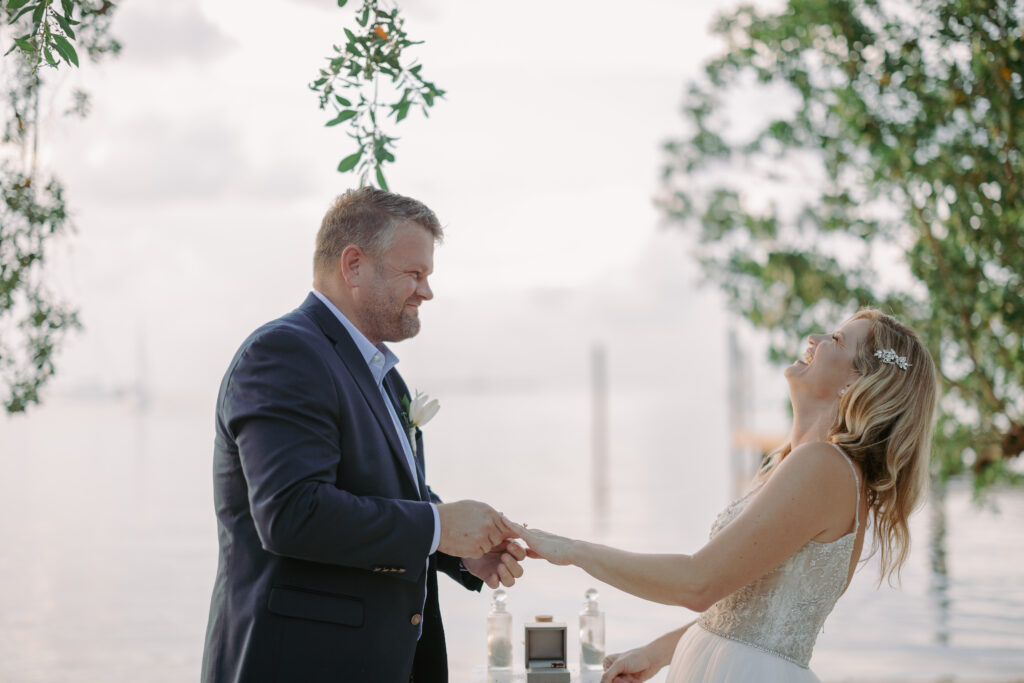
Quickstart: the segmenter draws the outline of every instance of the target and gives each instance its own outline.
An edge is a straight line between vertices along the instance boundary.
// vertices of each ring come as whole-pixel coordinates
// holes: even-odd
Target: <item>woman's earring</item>
[[[845,387],[841,389],[840,388],[839,395],[841,396],[845,395],[847,389]]]

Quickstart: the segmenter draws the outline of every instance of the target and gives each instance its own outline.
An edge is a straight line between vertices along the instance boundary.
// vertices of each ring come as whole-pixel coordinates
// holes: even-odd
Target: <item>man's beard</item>
[[[407,300],[400,301],[384,288],[382,287],[375,291],[373,298],[369,301],[362,317],[367,328],[368,336],[380,341],[398,342],[415,336],[420,331],[420,322],[417,309],[410,309],[405,306]]]

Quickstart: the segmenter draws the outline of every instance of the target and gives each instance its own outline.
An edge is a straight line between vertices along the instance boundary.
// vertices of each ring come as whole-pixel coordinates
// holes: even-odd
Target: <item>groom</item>
[[[447,682],[447,656],[437,594],[437,571],[442,570],[471,590],[515,583],[525,555],[499,513],[486,504],[468,500],[445,504],[426,485],[422,433],[407,417],[409,391],[394,366],[399,361],[382,342],[407,339],[419,331],[418,305],[433,297],[428,281],[442,228],[432,210],[415,200],[368,187],[342,194],[325,216],[317,237],[313,290],[299,308],[253,332],[237,351],[223,379],[217,403],[214,461],[214,491],[220,550],[202,664],[203,683]]]

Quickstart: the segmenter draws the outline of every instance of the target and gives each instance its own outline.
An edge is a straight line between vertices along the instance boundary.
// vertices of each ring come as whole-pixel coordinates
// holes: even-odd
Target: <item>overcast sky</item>
[[[620,347],[624,376],[656,376],[666,357],[644,363],[651,347],[683,354],[678,344],[702,345],[716,373],[724,369],[725,315],[717,292],[695,287],[698,276],[680,232],[662,227],[655,204],[664,141],[683,131],[679,107],[687,82],[718,48],[707,27],[724,2],[688,3],[673,1],[492,3],[402,2],[408,34],[426,43],[414,49],[426,77],[448,92],[426,120],[414,113],[398,127],[397,162],[388,172],[391,189],[426,201],[446,225],[447,241],[436,252],[435,300],[424,307],[421,336],[396,348],[403,362],[429,358],[435,375],[496,381],[534,368],[539,378],[551,374],[551,351],[582,354],[593,340]],[[309,289],[311,247],[321,217],[332,198],[357,180],[334,169],[353,147],[341,127],[329,128],[308,85],[346,26],[353,27],[355,0],[342,10],[329,0],[123,2],[112,29],[125,48],[119,59],[61,74],[63,92],[80,84],[92,93],[92,113],[85,121],[52,118],[43,155],[64,181],[79,232],[56,255],[58,287],[81,307],[84,328],[61,355],[58,389],[99,382],[110,386],[132,382],[141,371],[158,392],[207,395],[213,392],[232,352],[252,328],[298,305]],[[585,378],[583,360],[571,364]]]

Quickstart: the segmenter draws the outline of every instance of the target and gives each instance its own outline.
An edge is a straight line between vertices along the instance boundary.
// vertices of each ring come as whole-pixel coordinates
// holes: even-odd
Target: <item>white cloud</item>
[[[152,3],[130,2],[119,5],[113,26],[112,32],[123,45],[122,58],[147,66],[180,61],[206,63],[223,55],[236,46],[218,27],[205,16],[198,2],[177,0],[173,2],[160,2]]]
[[[58,161],[61,173],[75,194],[97,204],[114,201],[123,206],[127,204],[144,205],[150,208],[164,204],[175,204],[184,199],[204,199],[221,202],[247,199],[292,201],[310,192],[312,167],[301,149],[285,147],[272,148],[270,153],[257,154],[245,141],[243,131],[216,110],[193,118],[153,116],[131,118],[122,122],[93,119],[79,137],[87,142],[79,148],[58,150]]]
[[[94,199],[152,203],[174,202],[186,197],[211,197],[220,195],[237,186],[236,173],[245,167],[245,156],[235,132],[211,115],[209,119],[183,120],[158,117],[138,118],[112,126],[98,125],[80,164],[65,164],[76,194],[88,195]]]

